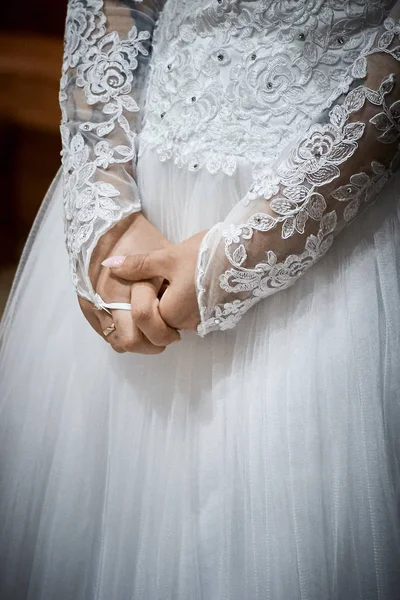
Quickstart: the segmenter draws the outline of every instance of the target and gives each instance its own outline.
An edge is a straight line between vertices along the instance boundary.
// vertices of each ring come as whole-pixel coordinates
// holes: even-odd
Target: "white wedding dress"
[[[69,0],[61,96],[64,171],[51,186],[25,250],[2,325],[0,377],[0,600],[396,600],[400,598],[400,212],[397,168],[400,133],[400,3],[386,0],[175,0],[160,2],[124,0]],[[139,210],[173,242],[208,228],[200,253],[196,281],[201,318],[198,334],[187,332],[160,356],[118,355],[85,323],[75,293],[105,307],[88,278],[89,259],[101,235],[125,216]]]

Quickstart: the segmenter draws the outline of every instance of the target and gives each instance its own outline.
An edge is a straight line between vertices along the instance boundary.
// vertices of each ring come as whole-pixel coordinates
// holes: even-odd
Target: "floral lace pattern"
[[[68,6],[63,67],[60,92],[62,115],[61,131],[63,146],[64,200],[66,237],[72,276],[78,294],[96,303],[98,297],[94,294],[88,274],[90,257],[99,237],[125,216],[140,209],[140,201],[135,192],[131,172],[135,158],[136,116],[139,110],[138,95],[141,88],[139,62],[149,56],[148,44],[151,37],[148,18],[147,26],[139,30],[126,8],[113,5],[113,11],[124,10],[127,18],[132,20],[131,27],[122,39],[117,31],[107,31],[107,20],[104,12],[107,4],[101,0],[70,0]],[[129,194],[122,195],[125,185],[130,185]],[[138,11],[130,11],[134,13],[140,23]]]
[[[352,64],[360,53],[371,48],[377,29],[394,3],[389,0],[234,0],[168,0],[154,38],[154,52],[147,96],[147,106],[144,128],[140,135],[140,149],[155,148],[162,161],[171,159],[179,166],[194,171],[205,168],[212,173],[220,171],[230,175],[234,172],[239,160],[244,157],[252,164],[255,178],[261,177],[277,158],[288,141],[306,129],[318,113],[320,108],[342,83],[344,70]]]
[[[199,333],[234,326],[246,310],[259,299],[291,284],[330,248],[335,234],[355,217],[361,206],[373,200],[397,166],[397,154],[390,163],[372,158],[368,172],[352,171],[343,181],[343,173],[356,154],[367,127],[375,130],[378,143],[391,148],[399,143],[400,101],[386,102],[395,87],[395,77],[389,73],[378,90],[365,86],[354,87],[355,80],[366,76],[369,56],[375,52],[400,61],[398,22],[387,17],[396,2],[388,0],[167,0],[157,29],[156,22],[164,1],[69,0],[61,91],[65,221],[72,275],[78,294],[101,306],[88,277],[90,258],[99,238],[123,217],[141,209],[135,178],[136,146],[155,148],[161,160],[172,159],[180,167],[232,174],[242,158],[253,166],[253,185],[241,204],[245,219],[216,225],[204,239],[199,258],[198,295],[202,321]],[[137,122],[153,30],[155,39],[144,126],[138,139]],[[268,248],[254,264],[255,248],[259,248],[262,236],[279,228],[283,249]],[[213,279],[212,251],[221,247],[228,268]],[[366,105],[377,107],[367,123],[352,116]],[[276,158],[289,141],[293,145],[289,155],[274,168]],[[321,107],[333,105],[332,109],[321,118]],[[113,30],[111,23],[123,24],[123,31]]]
[[[214,329],[227,329],[235,326],[245,312],[260,299],[291,285],[330,248],[335,235],[356,216],[361,206],[374,200],[394,171],[398,169],[400,130],[400,99],[389,103],[388,98],[395,88],[395,75],[389,72],[377,90],[361,85],[354,88],[330,109],[328,122],[319,122],[310,127],[292,148],[285,160],[279,163],[274,173],[266,182],[260,181],[255,184],[243,202],[244,210],[260,205],[260,198],[268,210],[253,212],[244,225],[224,227],[220,224],[210,231],[204,241],[199,259],[198,274],[199,303],[202,321],[199,331],[202,335]],[[377,143],[392,146],[389,152],[390,164],[386,165],[375,160],[371,161],[370,173],[360,172],[352,174],[346,179],[345,167],[356,153],[367,126],[374,129]],[[216,245],[212,238],[219,237],[223,245],[225,258],[230,266],[219,276],[219,286],[228,301],[209,306],[207,300],[209,294],[206,281],[209,248]],[[250,248],[255,236],[279,227],[282,241],[305,235],[301,252],[287,254],[271,249],[264,250],[261,260],[252,264]],[[387,18],[372,50],[361,58],[366,62],[371,54],[386,54],[400,62],[400,45],[394,46],[393,41],[398,42],[400,27],[392,18]],[[352,119],[352,115],[359,112],[367,104],[375,108],[375,114],[366,122]],[[308,220],[316,221],[317,233],[306,234]],[[344,180],[344,184],[333,188],[331,183]]]

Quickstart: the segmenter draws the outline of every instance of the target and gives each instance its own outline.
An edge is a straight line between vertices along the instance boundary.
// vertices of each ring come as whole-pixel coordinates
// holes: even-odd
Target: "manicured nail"
[[[126,257],[124,256],[112,256],[103,261],[101,264],[106,267],[113,268],[121,266],[124,262]]]

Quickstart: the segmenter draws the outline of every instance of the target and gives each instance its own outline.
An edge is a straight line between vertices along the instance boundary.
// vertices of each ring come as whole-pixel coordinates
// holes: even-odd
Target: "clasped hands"
[[[103,332],[114,323],[115,329],[106,339],[117,353],[132,352],[144,354],[161,354],[170,343],[180,342],[179,330],[189,330],[196,331],[200,318],[198,308],[195,281],[195,275],[200,245],[206,232],[201,232],[177,244],[170,243],[140,212],[126,219],[101,238],[93,254],[89,273],[94,289],[105,302],[118,302],[131,303],[132,311],[112,310],[112,316],[103,311],[97,310],[89,301],[79,298],[79,303],[86,318],[95,330],[104,338]]]

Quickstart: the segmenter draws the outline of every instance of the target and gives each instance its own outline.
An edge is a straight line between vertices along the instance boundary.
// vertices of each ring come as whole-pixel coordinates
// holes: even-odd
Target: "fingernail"
[[[125,256],[112,256],[103,261],[101,264],[106,267],[113,268],[121,266],[124,262],[126,258]]]

